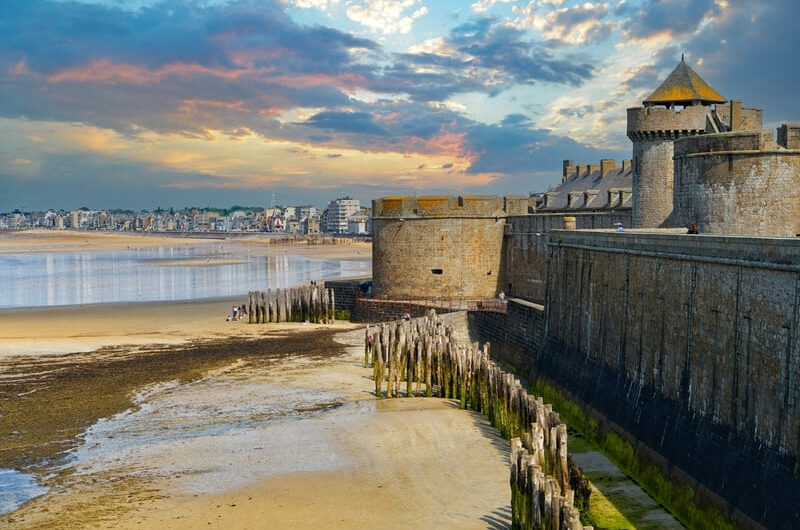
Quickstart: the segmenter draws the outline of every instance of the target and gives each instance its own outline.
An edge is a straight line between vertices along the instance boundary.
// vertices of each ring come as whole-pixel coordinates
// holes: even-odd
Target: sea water
[[[249,291],[284,288],[317,280],[364,276],[371,274],[371,263],[367,261],[320,259],[290,254],[265,255],[257,249],[235,244],[213,243],[188,246],[166,246],[154,248],[105,251],[0,254],[0,308],[16,308],[104,303],[190,300],[243,295]]]
[[[29,500],[47,492],[48,488],[38,485],[33,476],[19,472],[13,469],[4,468],[0,468],[0,515],[8,513],[16,509]]]
[[[367,261],[320,259],[290,254],[266,255],[258,249],[233,244],[211,243],[186,246],[167,246],[145,249],[39,253],[27,252],[0,254],[0,308],[16,308],[105,303],[190,300],[241,295],[249,291],[291,287],[311,281],[371,275],[371,263]],[[307,393],[295,403],[288,399],[292,394],[281,388],[282,401],[259,398],[248,402],[282,404],[275,409],[263,410],[246,406],[247,418],[239,418],[229,410],[206,414],[196,408],[176,414],[168,429],[171,442],[178,438],[207,438],[217,430],[241,430],[242,425],[250,422],[259,423],[296,414],[309,405],[312,410],[325,409],[338,403],[337,398],[320,392],[310,401]],[[164,422],[151,422],[153,409],[142,402],[136,413],[129,411],[108,420],[102,420],[87,432],[84,445],[74,454],[78,462],[98,462],[111,453],[119,457],[121,440],[140,441],[127,451],[158,445],[158,427],[165,427]],[[45,493],[48,489],[38,484],[33,476],[12,469],[0,468],[0,515],[13,511],[29,500]],[[116,441],[105,433],[110,424],[119,429],[121,422],[132,426]],[[188,420],[195,412],[201,418],[226,417],[224,422],[202,421],[199,426]],[[144,424],[154,425],[155,430],[144,433],[136,430]],[[275,387],[263,387],[273,392],[279,394]],[[146,414],[148,422],[136,421]],[[168,389],[173,393],[189,389]]]

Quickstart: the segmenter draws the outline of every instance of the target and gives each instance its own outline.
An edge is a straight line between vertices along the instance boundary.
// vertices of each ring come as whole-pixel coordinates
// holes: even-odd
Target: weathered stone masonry
[[[373,272],[374,292],[377,297],[408,298],[438,297],[442,299],[466,300],[493,297],[504,289],[502,255],[502,237],[507,215],[528,213],[528,197],[504,198],[493,196],[430,196],[422,197],[400,196],[373,200]]]
[[[615,425],[643,449],[639,453],[657,452],[665,473],[694,488],[699,504],[711,501],[723,507],[732,521],[746,528],[757,522],[769,528],[794,528],[800,520],[800,459],[800,265],[800,241],[756,238],[567,231],[553,230],[548,248],[547,299],[545,310],[509,303],[508,315],[477,316],[475,327],[483,340],[493,341],[493,350],[553,381]]]

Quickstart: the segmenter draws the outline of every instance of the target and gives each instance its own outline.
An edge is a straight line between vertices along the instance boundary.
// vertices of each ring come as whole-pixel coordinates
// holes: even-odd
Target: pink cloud
[[[47,77],[48,81],[55,83],[67,81],[90,82],[102,82],[110,84],[124,83],[141,84],[158,82],[168,76],[191,77],[202,75],[206,75],[233,80],[252,75],[265,75],[274,69],[231,69],[216,67],[209,67],[193,63],[178,62],[166,64],[155,70],[150,70],[142,66],[126,63],[116,63],[108,59],[96,59],[83,66],[63,69]]]

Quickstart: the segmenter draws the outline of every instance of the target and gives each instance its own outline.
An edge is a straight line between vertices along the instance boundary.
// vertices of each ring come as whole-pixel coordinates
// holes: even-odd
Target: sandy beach
[[[384,528],[507,528],[510,524],[507,445],[480,415],[459,410],[455,402],[431,398],[376,400],[372,394],[371,370],[363,368],[363,329],[346,321],[330,325],[279,324],[259,325],[224,321],[236,298],[194,302],[99,305],[1,311],[0,321],[0,466],[33,472],[50,491],[0,519],[0,526],[15,528],[360,528],[379,525]],[[360,258],[369,245],[325,249],[308,247],[302,250]],[[265,252],[285,251],[278,246],[265,245]],[[131,245],[123,238],[112,244]]]
[[[165,246],[172,246],[223,243],[241,245],[253,249],[260,249],[266,254],[277,254],[290,253],[321,258],[367,260],[371,259],[371,243],[358,240],[340,240],[340,244],[314,244],[314,239],[300,240],[296,243],[275,242],[267,236],[259,237],[255,235],[246,237],[236,236],[224,237],[219,235],[209,234],[209,238],[158,235],[136,232],[121,232],[34,230],[0,232],[0,254],[28,252],[101,251],[108,250],[141,249]]]

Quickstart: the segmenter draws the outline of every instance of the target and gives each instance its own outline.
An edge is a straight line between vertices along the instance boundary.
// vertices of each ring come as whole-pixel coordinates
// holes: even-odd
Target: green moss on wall
[[[554,385],[539,376],[534,381],[531,387],[531,393],[542,397],[545,402],[552,404],[553,408],[569,426],[577,431],[591,443],[595,445],[624,472],[630,476],[658,502],[665,507],[684,524],[691,529],[708,529],[731,530],[735,528],[716,507],[700,507],[695,501],[693,488],[673,483],[656,465],[641,465],[640,456],[633,445],[616,434],[601,429],[598,422],[587,416],[580,405],[570,399]]]

